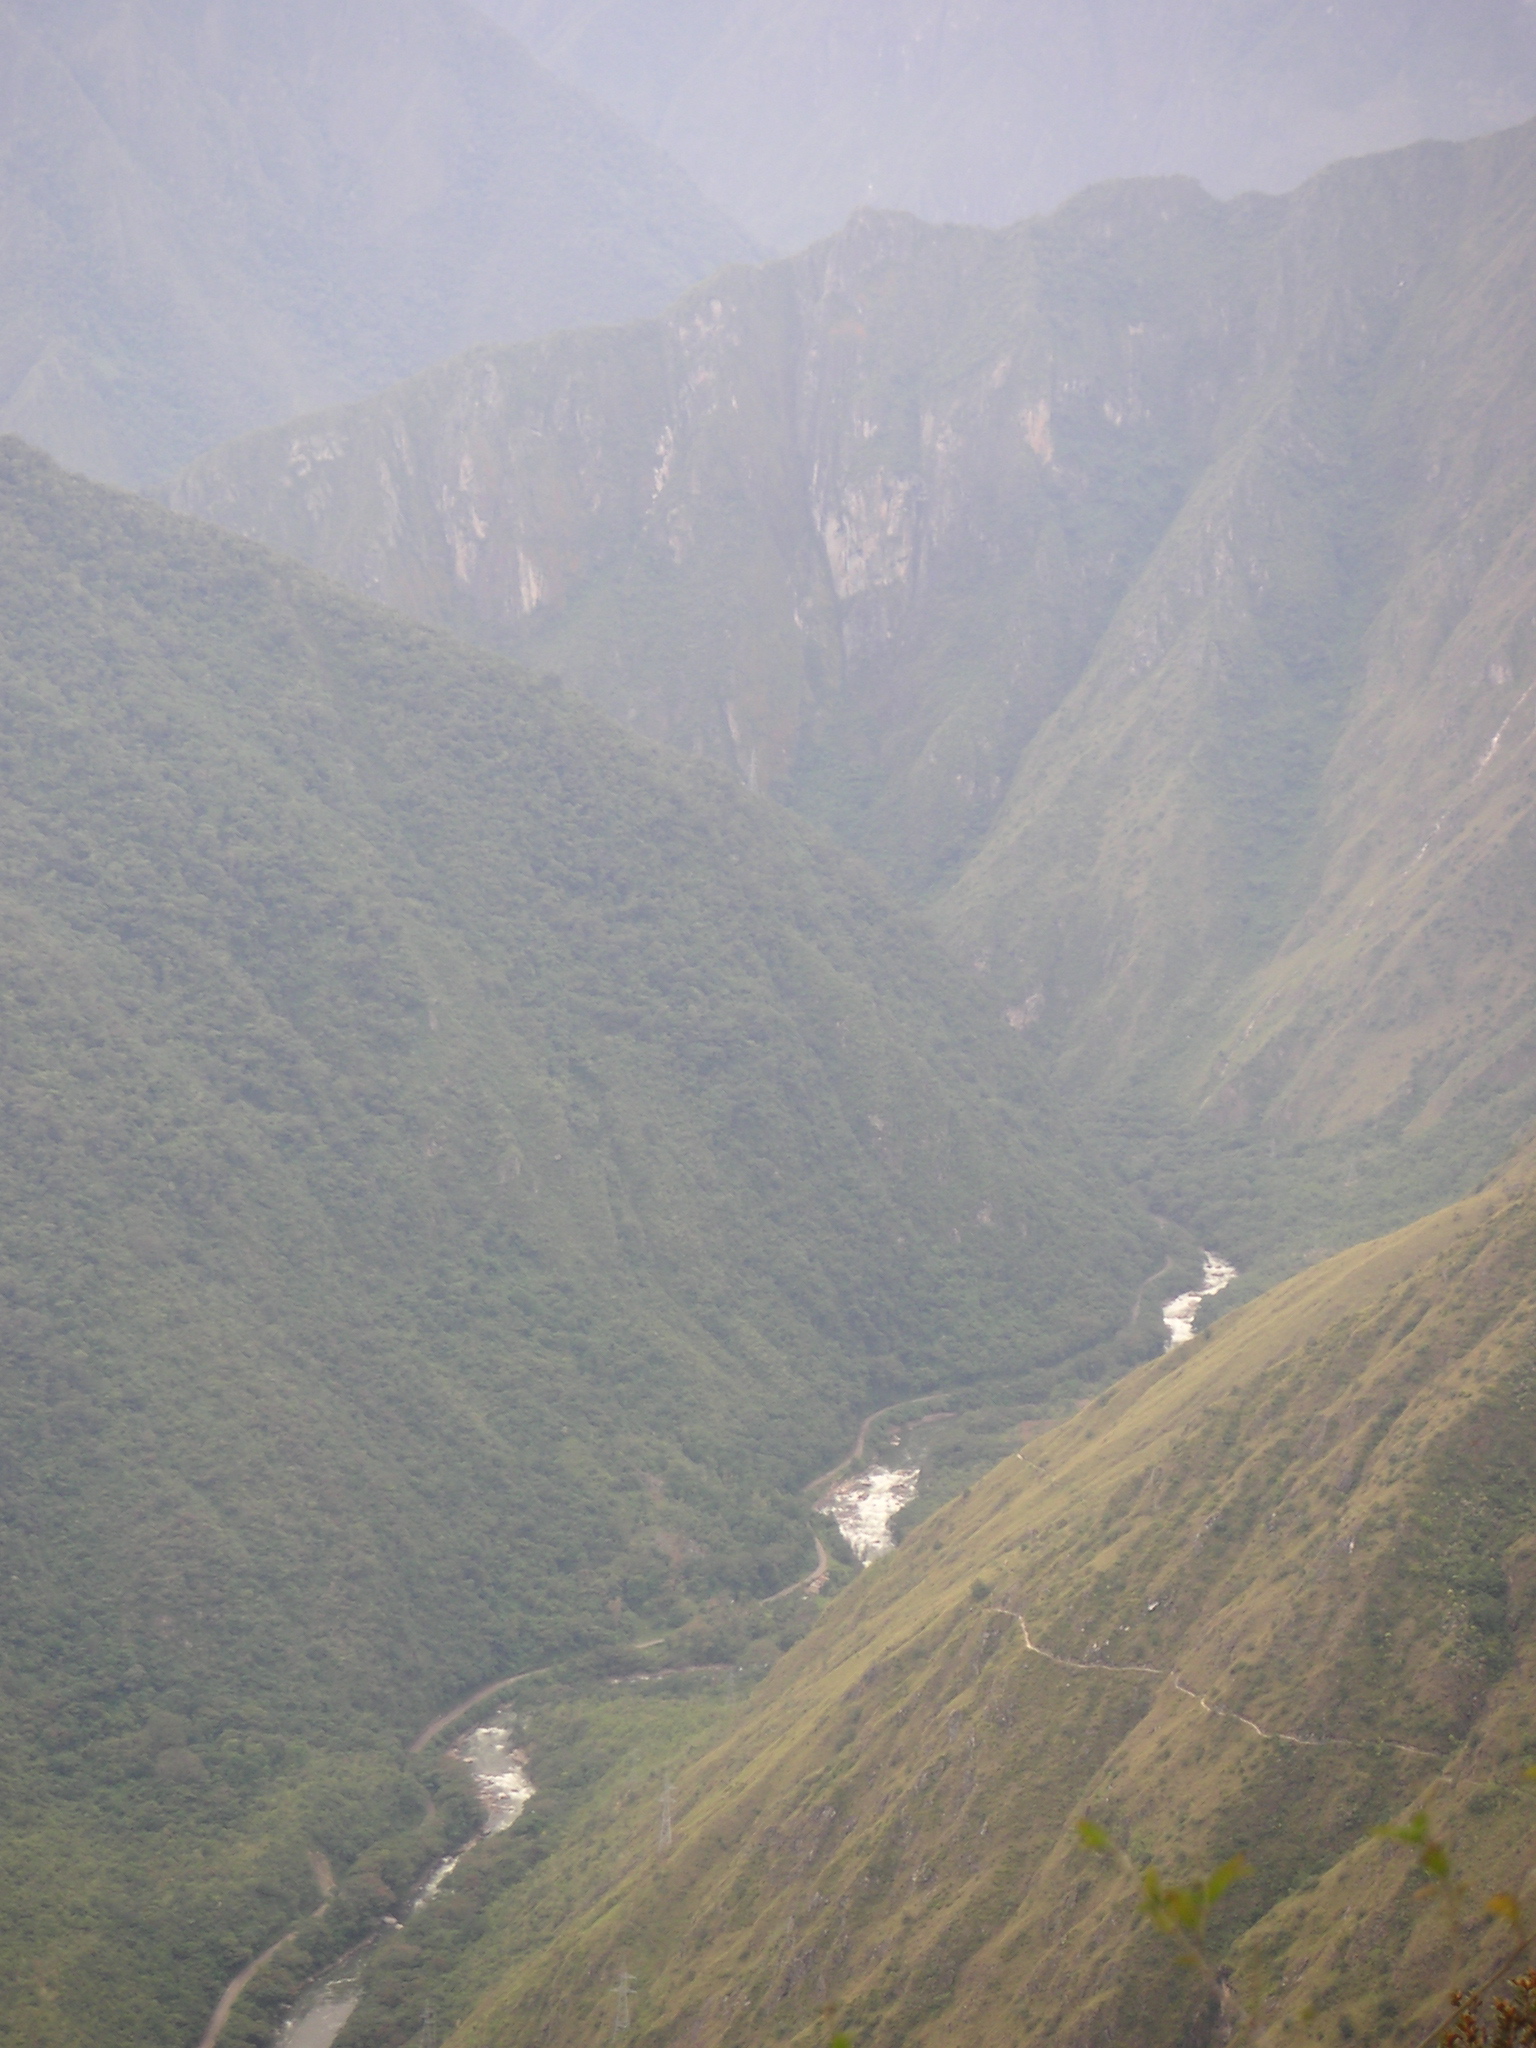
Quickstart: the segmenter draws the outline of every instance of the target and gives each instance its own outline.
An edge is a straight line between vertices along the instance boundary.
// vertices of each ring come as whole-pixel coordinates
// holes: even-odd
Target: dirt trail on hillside
[[[769,1596],[765,1596],[760,1604],[767,1605],[800,1590],[818,1594],[824,1586],[830,1570],[830,1558],[819,1536],[813,1536],[816,1553],[816,1565],[810,1574]]]
[[[1171,1253],[1156,1271],[1146,1277],[1138,1288],[1127,1325],[1127,1330],[1133,1330],[1139,1319],[1146,1289],[1153,1285],[1172,1269],[1174,1262]]]
[[[526,1679],[547,1674],[554,1666],[535,1668],[494,1681],[480,1688],[434,1719],[409,1744],[407,1753],[412,1755],[421,1753],[435,1737],[449,1727],[458,1719],[502,1690]]]
[[[300,1920],[231,1978],[214,2009],[197,2048],[214,2048],[240,1995],[257,1972],[293,1941],[303,1924]],[[311,1866],[316,1869],[316,1881],[326,1890],[321,1872],[330,1877],[330,1866],[322,1852],[312,1851]],[[323,1918],[329,1907],[329,1894],[309,1918]],[[329,1888],[334,1889],[334,1877]]]
[[[1399,1753],[1444,1762],[1444,1754],[1381,1738],[1370,1740],[1352,1740],[1344,1738],[1310,1737],[1299,1734],[1269,1731],[1241,1713],[1211,1703],[1206,1696],[1196,1693],[1182,1683],[1177,1671],[1142,1665],[1114,1665],[1066,1659],[1041,1647],[1032,1640],[1025,1618],[1012,1609],[993,1607],[986,1611],[1017,1621],[1026,1650],[1061,1668],[1093,1674],[1124,1674],[1153,1676],[1170,1681],[1175,1692],[1199,1705],[1206,1714],[1236,1721],[1259,1739],[1299,1746],[1327,1746],[1363,1749],[1389,1748]]]
[[[295,1938],[298,1928],[292,1928],[249,1963],[230,1981],[214,2010],[197,2048],[214,2048],[221,2034],[236,2001],[254,1975],[259,1970]]]
[[[803,1492],[818,1495],[828,1488],[862,1457],[868,1429],[883,1416],[905,1404],[905,1399],[918,1398],[910,1396],[887,1404],[866,1416],[860,1424],[851,1450],[830,1469],[801,1488]]]
[[[198,2048],[215,2048],[237,2000],[255,1975],[295,1938],[302,1921],[291,1928],[234,1975],[223,1992],[199,2041]],[[521,1680],[541,1675],[554,1667],[538,1667],[486,1684],[428,1723],[409,1745],[407,1754],[420,1754],[435,1737],[476,1706]],[[319,1890],[328,1895],[336,1886],[328,1860],[317,1850],[310,1851],[310,1862]],[[427,1819],[434,1817],[436,1808],[428,1793],[427,1798]],[[319,1918],[326,1912],[328,1896],[312,1917]]]

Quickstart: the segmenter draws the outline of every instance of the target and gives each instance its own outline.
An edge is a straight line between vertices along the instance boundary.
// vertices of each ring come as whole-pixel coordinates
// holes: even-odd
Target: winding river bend
[[[430,1901],[470,1849],[480,1840],[510,1827],[534,1793],[526,1754],[515,1745],[516,1723],[509,1715],[463,1735],[449,1753],[469,1766],[484,1816],[482,1826],[454,1853],[443,1858],[412,1891],[405,1910],[408,1917]],[[307,1988],[275,2038],[274,2048],[329,2048],[361,2000],[364,1965],[379,1936],[375,1934]],[[401,1924],[391,1919],[384,1922],[387,1931]]]
[[[1202,1251],[1203,1269],[1203,1286],[1177,1296],[1162,1304],[1162,1317],[1167,1333],[1165,1351],[1193,1338],[1195,1320],[1202,1302],[1224,1290],[1238,1276],[1235,1266],[1207,1251]]]
[[[863,1566],[894,1548],[890,1522],[917,1493],[920,1469],[873,1465],[851,1477],[838,1477],[863,1458],[867,1433],[878,1420],[903,1404],[897,1401],[864,1417],[848,1460],[810,1485],[819,1512],[829,1514]],[[470,1766],[485,1819],[472,1837],[434,1867],[413,1891],[405,1909],[407,1917],[430,1900],[477,1841],[510,1826],[534,1793],[525,1754],[515,1746],[515,1719],[506,1713],[461,1737],[450,1752]],[[305,1989],[276,2038],[273,2048],[330,2048],[360,2001],[365,1961],[382,1934],[376,1932]],[[1203,1285],[1162,1304],[1167,1350],[1192,1338],[1200,1302],[1222,1291],[1238,1274],[1234,1265],[1203,1251]],[[428,1724],[408,1747],[417,1754],[462,1717],[525,1678],[543,1675],[543,1667],[488,1684]],[[240,1992],[253,1975],[292,1938],[292,1930],[241,1970],[228,1986],[206,2029],[199,2048],[213,2048]],[[828,1568],[825,1550],[817,1539],[817,1570],[784,1592],[821,1589]],[[381,1933],[401,1924],[390,1919]]]

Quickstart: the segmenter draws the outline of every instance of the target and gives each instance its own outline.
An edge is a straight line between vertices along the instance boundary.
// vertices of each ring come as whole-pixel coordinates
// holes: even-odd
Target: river
[[[895,1547],[889,1526],[896,1514],[916,1496],[920,1469],[894,1470],[877,1466],[834,1487],[816,1503],[820,1512],[828,1513],[863,1566]]]
[[[1195,1319],[1202,1301],[1223,1291],[1237,1276],[1237,1268],[1226,1261],[1203,1250],[1203,1285],[1198,1289],[1184,1293],[1165,1302],[1162,1308],[1162,1319],[1168,1333],[1165,1345],[1165,1351],[1190,1340],[1194,1334]]]
[[[890,1527],[895,1515],[917,1495],[920,1468],[894,1469],[876,1465],[831,1487],[816,1499],[817,1511],[829,1515],[861,1563],[866,1566],[895,1547]],[[1162,1305],[1162,1317],[1167,1333],[1165,1350],[1191,1340],[1200,1304],[1224,1290],[1238,1275],[1235,1265],[1207,1251],[1202,1251],[1202,1286],[1170,1299]],[[860,1457],[872,1415],[861,1425],[853,1456]]]
[[[484,1816],[481,1827],[458,1850],[440,1860],[412,1892],[406,1906],[407,1917],[429,1902],[465,1855],[480,1840],[510,1827],[536,1790],[527,1771],[528,1757],[515,1743],[516,1718],[508,1717],[470,1731],[449,1752],[470,1767]],[[275,2038],[274,2048],[330,2048],[361,2000],[363,1972],[369,1953],[381,1936],[375,1935],[305,1990]],[[390,1930],[401,1923],[390,1921],[385,1924]]]

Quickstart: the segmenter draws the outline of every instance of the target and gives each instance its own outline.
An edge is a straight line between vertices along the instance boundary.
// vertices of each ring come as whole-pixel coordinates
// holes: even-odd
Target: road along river
[[[867,1435],[874,1423],[912,1399],[910,1395],[863,1418],[849,1458],[813,1483],[817,1510],[830,1516],[863,1566],[894,1548],[889,1524],[917,1493],[920,1469],[873,1466],[847,1479],[836,1476],[863,1457]],[[457,1742],[451,1752],[469,1765],[486,1819],[480,1829],[452,1855],[442,1859],[413,1892],[405,1911],[415,1912],[433,1896],[476,1841],[511,1825],[535,1790],[526,1772],[527,1758],[514,1745],[515,1722],[504,1712],[501,1718],[476,1728]],[[275,2048],[329,2048],[361,2000],[363,1963],[379,1936],[374,1934],[304,1991],[276,2040]],[[1168,1349],[1190,1338],[1200,1302],[1222,1290],[1237,1276],[1234,1266],[1204,1252],[1203,1286],[1163,1304]],[[453,1723],[524,1678],[543,1675],[543,1668],[493,1682],[434,1719],[410,1745],[410,1753],[420,1753]],[[206,2029],[199,2048],[214,2048],[238,1995],[255,1972],[292,1938],[292,1930],[232,1979]],[[821,1591],[828,1562],[818,1539],[816,1571],[771,1599],[799,1590]]]
[[[454,1853],[442,1859],[412,1891],[405,1910],[408,1917],[430,1901],[467,1852],[480,1840],[511,1826],[535,1791],[527,1772],[528,1757],[515,1745],[516,1721],[505,1715],[498,1720],[470,1731],[454,1745],[449,1753],[469,1766],[485,1818],[479,1830]],[[375,1935],[352,1951],[304,1991],[275,2040],[275,2048],[329,2048],[361,2000],[363,1969],[369,1952],[380,1937]],[[386,1920],[386,1930],[401,1924]]]
[[[918,1468],[894,1469],[876,1464],[848,1479],[836,1475],[863,1457],[868,1429],[899,1403],[868,1416],[861,1425],[849,1460],[817,1482],[816,1511],[829,1515],[861,1563],[867,1565],[894,1547],[890,1526],[896,1514],[916,1496],[920,1474]],[[1238,1275],[1234,1265],[1204,1250],[1202,1286],[1166,1301],[1162,1307],[1167,1350],[1191,1339],[1201,1302],[1223,1291]],[[1139,1291],[1132,1312],[1133,1323],[1142,1299]]]

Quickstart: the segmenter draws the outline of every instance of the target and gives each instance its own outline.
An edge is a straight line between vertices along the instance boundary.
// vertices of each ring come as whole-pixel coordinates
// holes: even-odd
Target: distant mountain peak
[[[0,149],[1,282],[9,311],[0,347],[0,424],[47,446],[64,461],[108,479],[142,483],[171,473],[202,447],[317,404],[364,393],[470,344],[659,309],[684,285],[752,246],[657,150],[536,63],[508,33],[461,0],[390,0],[362,16],[346,1],[226,0],[190,10],[139,3],[0,11],[0,70],[9,96]]]

